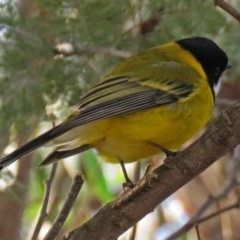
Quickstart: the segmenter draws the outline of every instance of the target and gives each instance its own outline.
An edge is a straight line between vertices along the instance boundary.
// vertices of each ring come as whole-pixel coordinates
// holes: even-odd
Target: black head
[[[212,88],[218,84],[220,77],[224,70],[230,67],[230,65],[228,65],[228,58],[225,52],[216,44],[211,40],[206,38],[200,37],[194,37],[192,38],[187,38],[176,41],[180,46],[186,50],[190,51],[194,56],[201,64],[208,78],[210,86]]]

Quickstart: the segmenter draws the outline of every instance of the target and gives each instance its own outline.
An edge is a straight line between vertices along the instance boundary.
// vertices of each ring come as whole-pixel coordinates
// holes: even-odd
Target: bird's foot
[[[124,182],[122,185],[124,191],[126,191],[126,190],[134,188],[135,185],[129,178],[128,181]]]
[[[169,150],[164,147],[153,142],[150,142],[148,143],[158,149],[164,153],[165,153],[166,157],[166,159],[164,161],[164,165],[169,168],[170,168],[170,164],[172,163],[172,158],[177,155],[178,152],[174,152]]]
[[[166,157],[169,158],[170,158],[176,155],[177,153],[178,152],[174,152],[169,150],[162,146],[158,144],[153,142],[149,142],[149,144],[158,149],[164,153],[165,153]]]
[[[171,168],[171,164],[173,163],[172,158],[177,155],[178,152],[174,152],[175,154],[170,156],[170,158],[168,155],[166,159],[164,159],[164,165],[169,168]]]
[[[131,189],[135,186],[133,182],[132,182],[128,176],[123,160],[119,159],[119,162],[123,172],[125,178],[125,182],[122,184],[124,192],[125,191],[128,189]]]

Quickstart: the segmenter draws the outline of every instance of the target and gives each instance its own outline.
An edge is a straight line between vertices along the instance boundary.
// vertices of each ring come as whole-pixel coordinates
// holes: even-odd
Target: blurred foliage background
[[[216,116],[232,102],[240,98],[239,41],[240,34],[238,22],[225,12],[215,7],[212,0],[184,0],[180,1],[170,0],[83,0],[55,1],[33,0],[0,0],[0,9],[0,149],[2,154],[9,152],[35,136],[50,128],[53,120],[57,123],[62,120],[70,113],[81,94],[95,84],[115,65],[126,58],[147,48],[189,36],[205,36],[217,42],[227,53],[234,68],[223,78],[223,85],[216,106]],[[93,150],[63,161],[59,164],[52,188],[48,216],[40,234],[41,239],[59,210],[73,177],[77,171],[83,172],[85,180],[84,186],[62,231],[62,235],[90,218],[105,204],[111,200],[122,191],[123,176],[119,166],[104,163]],[[43,180],[48,178],[51,167],[36,169],[41,160],[49,153],[50,149],[42,149],[24,158],[1,173],[0,184],[0,240],[30,239],[44,194]],[[232,154],[230,153],[159,206],[155,211],[140,222],[135,239],[152,239],[161,240],[182,225],[204,201],[207,197],[220,191],[229,177],[231,165]],[[201,224],[200,229],[203,239],[240,239],[240,231],[236,221],[239,211],[232,210]],[[235,201],[239,192],[239,188],[220,203],[210,208],[210,212],[228,205]],[[141,161],[141,174],[149,161],[154,168],[163,162],[160,155],[152,158]],[[198,239],[194,230],[186,234],[182,239]],[[130,163],[127,168],[131,177],[136,166]],[[236,0],[231,0],[231,4],[240,10],[240,3]],[[120,237],[121,240],[129,239],[129,232]]]

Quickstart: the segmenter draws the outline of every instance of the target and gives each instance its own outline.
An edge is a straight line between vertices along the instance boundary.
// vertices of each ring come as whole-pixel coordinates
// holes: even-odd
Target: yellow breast
[[[174,150],[187,141],[208,122],[211,116],[213,108],[213,97],[207,81],[202,81],[201,85],[195,93],[186,101],[182,103],[180,102],[147,110],[115,117],[108,119],[106,128],[102,134],[102,138],[94,144],[96,148],[106,161],[117,163],[119,158],[126,162],[133,162],[159,153],[160,151],[154,147],[148,144],[148,142],[154,142],[170,150]]]

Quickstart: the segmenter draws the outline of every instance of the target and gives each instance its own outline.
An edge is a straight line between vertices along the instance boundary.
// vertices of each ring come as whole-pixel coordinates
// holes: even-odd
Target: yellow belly
[[[212,100],[195,105],[191,100],[189,103],[179,103],[143,111],[136,113],[115,117],[109,120],[104,135],[104,137],[95,144],[97,150],[104,159],[109,162],[117,163],[119,158],[126,162],[132,162],[158,154],[160,151],[147,142],[154,142],[170,150],[175,150],[189,139],[208,122],[211,116],[213,105]]]

